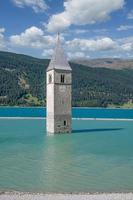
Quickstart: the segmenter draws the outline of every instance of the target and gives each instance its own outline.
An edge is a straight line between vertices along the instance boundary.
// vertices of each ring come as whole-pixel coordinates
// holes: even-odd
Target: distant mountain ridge
[[[92,60],[94,64],[90,64],[85,63],[79,64],[73,63],[75,62],[70,62],[73,71],[72,100],[72,106],[106,107],[113,104],[120,106],[128,102],[131,106],[133,99],[133,64],[130,64],[129,67],[121,61],[121,66],[116,65],[115,70],[113,66],[113,68],[105,67],[106,66],[101,64],[99,65],[95,63],[102,59]],[[23,106],[46,106],[46,69],[49,63],[49,59],[40,59],[29,56],[7,52],[0,52],[0,105]],[[110,59],[114,67],[115,65],[116,59]],[[110,60],[108,60],[110,66],[111,65]],[[129,60],[129,63],[132,63],[132,61]]]
[[[114,69],[133,69],[133,59],[128,59],[112,58],[101,58],[99,59],[76,59],[71,61],[74,63],[81,64],[86,66],[93,67],[105,68]]]

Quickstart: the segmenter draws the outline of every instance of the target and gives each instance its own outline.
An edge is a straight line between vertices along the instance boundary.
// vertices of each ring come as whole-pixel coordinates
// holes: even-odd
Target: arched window
[[[53,82],[52,81],[52,76],[53,75],[49,74],[49,83]]]
[[[61,75],[61,83],[64,83],[65,81],[65,75]]]

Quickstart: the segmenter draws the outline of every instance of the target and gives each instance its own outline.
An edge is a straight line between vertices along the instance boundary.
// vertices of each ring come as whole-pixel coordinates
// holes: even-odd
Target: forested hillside
[[[31,57],[23,55],[13,54],[15,53],[0,52],[0,105],[5,105],[38,106],[44,106],[46,103],[46,92],[45,88],[46,84],[46,74],[45,72],[49,62],[49,60],[45,59],[38,59]],[[110,104],[114,104],[121,105],[127,102],[131,102],[133,98],[133,68],[120,69],[116,70],[116,69],[101,68],[84,66],[79,64],[70,63],[73,71],[73,101],[72,99],[73,106],[102,106],[106,107]]]

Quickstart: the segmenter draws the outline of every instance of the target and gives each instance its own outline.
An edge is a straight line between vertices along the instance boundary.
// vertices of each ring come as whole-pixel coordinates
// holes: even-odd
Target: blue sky
[[[65,1],[61,0],[8,0],[4,1],[0,1],[0,50],[26,54],[29,55],[42,58],[50,58],[55,45],[57,32],[60,31],[62,42],[68,55],[69,59],[78,58],[94,58],[105,57],[128,58],[133,58],[133,0],[69,0]]]

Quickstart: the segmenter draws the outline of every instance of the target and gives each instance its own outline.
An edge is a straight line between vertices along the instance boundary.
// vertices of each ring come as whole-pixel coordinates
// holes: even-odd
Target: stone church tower
[[[47,69],[46,75],[47,79],[47,92],[46,96],[47,102],[47,120],[46,118],[47,133],[51,134],[60,133],[70,133],[71,131],[71,99],[72,87],[71,89],[72,81],[72,70],[67,60],[62,47],[61,44],[59,36],[58,37],[58,38],[54,54],[49,65]]]

